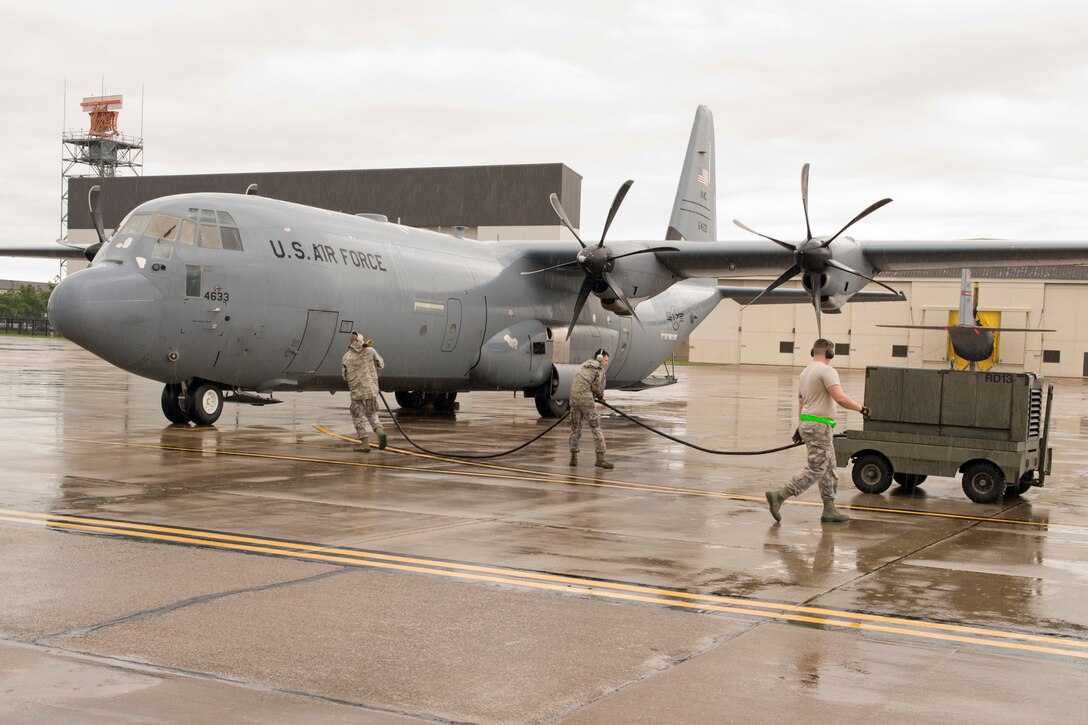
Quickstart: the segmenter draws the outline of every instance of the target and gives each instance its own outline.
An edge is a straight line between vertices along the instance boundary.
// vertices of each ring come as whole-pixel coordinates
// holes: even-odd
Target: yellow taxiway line
[[[840,628],[930,640],[1088,660],[1088,642],[1050,634],[1035,634],[967,625],[915,620],[905,618],[691,592],[613,581],[385,553],[177,527],[105,519],[0,509],[0,521],[48,528],[198,546],[216,549],[437,576],[465,581],[498,584],[614,600],[636,602],[770,620]]]

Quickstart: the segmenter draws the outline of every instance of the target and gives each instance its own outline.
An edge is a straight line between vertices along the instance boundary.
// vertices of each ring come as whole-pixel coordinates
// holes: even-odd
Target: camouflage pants
[[[350,411],[355,429],[357,433],[358,438],[363,439],[367,438],[367,433],[364,421],[369,422],[371,429],[375,430],[381,426],[378,417],[378,407],[377,398],[357,398],[352,395],[350,407]]]
[[[790,496],[798,496],[814,483],[818,483],[821,497],[825,501],[834,499],[837,487],[837,477],[835,471],[835,456],[832,441],[832,428],[826,424],[808,421],[802,421],[799,426],[799,433],[807,447],[807,464],[805,469],[797,474],[783,487]]]
[[[599,424],[599,416],[594,407],[572,406],[570,418],[571,422],[571,432],[569,442],[571,452],[578,452],[583,422],[587,422],[594,438],[595,450],[598,454],[606,452],[605,440]]]

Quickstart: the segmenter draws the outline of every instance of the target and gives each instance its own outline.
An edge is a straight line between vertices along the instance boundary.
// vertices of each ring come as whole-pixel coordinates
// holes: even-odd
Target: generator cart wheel
[[[886,491],[891,485],[893,472],[891,465],[886,458],[877,453],[866,453],[856,458],[853,465],[852,474],[852,479],[856,487],[863,493],[880,494]]]
[[[1004,494],[1006,483],[1004,474],[999,467],[988,461],[976,461],[963,468],[962,488],[967,497],[977,503],[992,503],[998,501]]]
[[[1032,488],[1032,484],[1034,480],[1034,470],[1023,473],[1018,482],[1015,486],[1009,485],[1006,490],[1006,495],[1022,495]]]
[[[912,489],[922,484],[927,478],[927,474],[918,474],[895,472],[892,476],[894,481],[906,489]]]

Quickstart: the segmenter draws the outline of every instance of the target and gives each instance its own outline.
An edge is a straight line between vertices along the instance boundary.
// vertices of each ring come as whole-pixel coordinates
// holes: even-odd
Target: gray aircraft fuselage
[[[339,361],[354,330],[373,340],[387,362],[380,381],[383,390],[464,391],[478,389],[529,389],[549,381],[555,361],[551,326],[565,327],[581,275],[572,273],[569,284],[519,274],[532,265],[508,261],[516,246],[471,240],[255,196],[207,193],[165,197],[142,204],[123,221],[89,268],[72,274],[55,288],[48,309],[52,324],[69,339],[123,369],[167,384],[200,378],[226,387],[252,391],[345,389]],[[569,363],[580,363],[601,346],[613,352],[608,377],[609,387],[631,387],[650,374],[721,299],[713,283],[693,280],[677,284],[637,307],[642,324],[606,309],[592,296],[569,340]],[[554,243],[556,259],[572,258],[579,247],[573,241]]]

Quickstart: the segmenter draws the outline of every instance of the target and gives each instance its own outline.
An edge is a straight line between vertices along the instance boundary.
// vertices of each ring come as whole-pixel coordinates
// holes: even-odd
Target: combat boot
[[[778,491],[767,491],[765,494],[771,513],[776,522],[781,522],[781,514],[780,510],[784,501],[790,497],[789,493],[783,489]]]
[[[362,453],[369,453],[370,451],[369,440],[367,436],[362,436],[359,443],[354,447],[354,451]]]
[[[595,466],[604,469],[613,469],[615,466],[606,460],[605,460],[603,451],[596,454],[596,459]]]
[[[849,521],[849,516],[838,511],[835,506],[833,499],[828,499],[823,501],[823,512],[821,516],[821,522],[826,523],[843,523]]]
[[[578,455],[577,451],[571,451],[569,465],[573,467],[578,465]]]
[[[382,426],[379,426],[374,430],[378,437],[378,448],[384,450],[387,446],[387,437]]]

